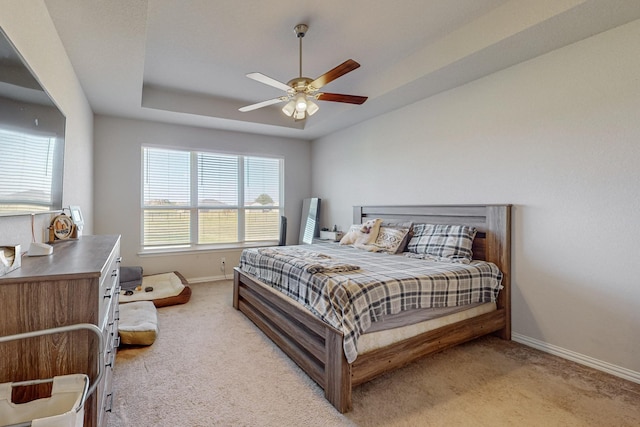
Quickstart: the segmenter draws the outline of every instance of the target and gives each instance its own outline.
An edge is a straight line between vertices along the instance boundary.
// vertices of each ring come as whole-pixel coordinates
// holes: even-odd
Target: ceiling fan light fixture
[[[305,119],[306,113],[305,111],[300,111],[296,110],[293,114],[293,118],[296,120],[301,120]]]
[[[307,100],[307,114],[310,116],[317,112],[319,109],[318,105],[312,101],[311,100]]]
[[[302,112],[304,113],[307,109],[308,106],[306,96],[303,94],[299,94],[296,98],[295,103],[295,107],[296,111]]]
[[[291,117],[296,110],[296,104],[294,100],[290,100],[282,109],[283,113],[290,117]]]

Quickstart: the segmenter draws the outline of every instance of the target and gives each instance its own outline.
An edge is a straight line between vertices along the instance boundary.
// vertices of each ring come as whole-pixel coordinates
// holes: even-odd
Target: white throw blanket
[[[295,246],[291,247],[275,247],[258,249],[259,253],[275,258],[304,270],[312,274],[319,273],[330,273],[354,271],[359,269],[359,266],[334,260],[329,256],[321,253],[305,250]]]

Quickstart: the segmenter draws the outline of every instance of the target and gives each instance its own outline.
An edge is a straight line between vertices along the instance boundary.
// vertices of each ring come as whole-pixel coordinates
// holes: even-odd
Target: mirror
[[[303,199],[303,204],[299,237],[299,244],[309,244],[313,243],[313,239],[319,236],[319,227],[320,209],[321,199],[317,198]]]
[[[4,32],[0,27],[0,216],[56,211],[62,209],[62,188],[64,149],[65,117],[45,91]]]

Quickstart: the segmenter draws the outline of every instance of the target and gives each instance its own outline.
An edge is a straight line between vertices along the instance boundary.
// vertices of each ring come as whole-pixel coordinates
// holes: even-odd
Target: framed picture
[[[83,227],[84,223],[84,221],[80,207],[76,205],[73,205],[69,207],[70,213],[71,218],[76,226],[78,231],[81,231]]]

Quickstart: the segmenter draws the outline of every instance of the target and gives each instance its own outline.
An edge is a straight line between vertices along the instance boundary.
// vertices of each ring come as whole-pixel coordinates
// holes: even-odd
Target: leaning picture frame
[[[84,225],[84,220],[80,206],[76,205],[71,205],[70,207],[69,205],[70,216],[74,223],[76,227],[78,233],[79,235],[82,230]]]

